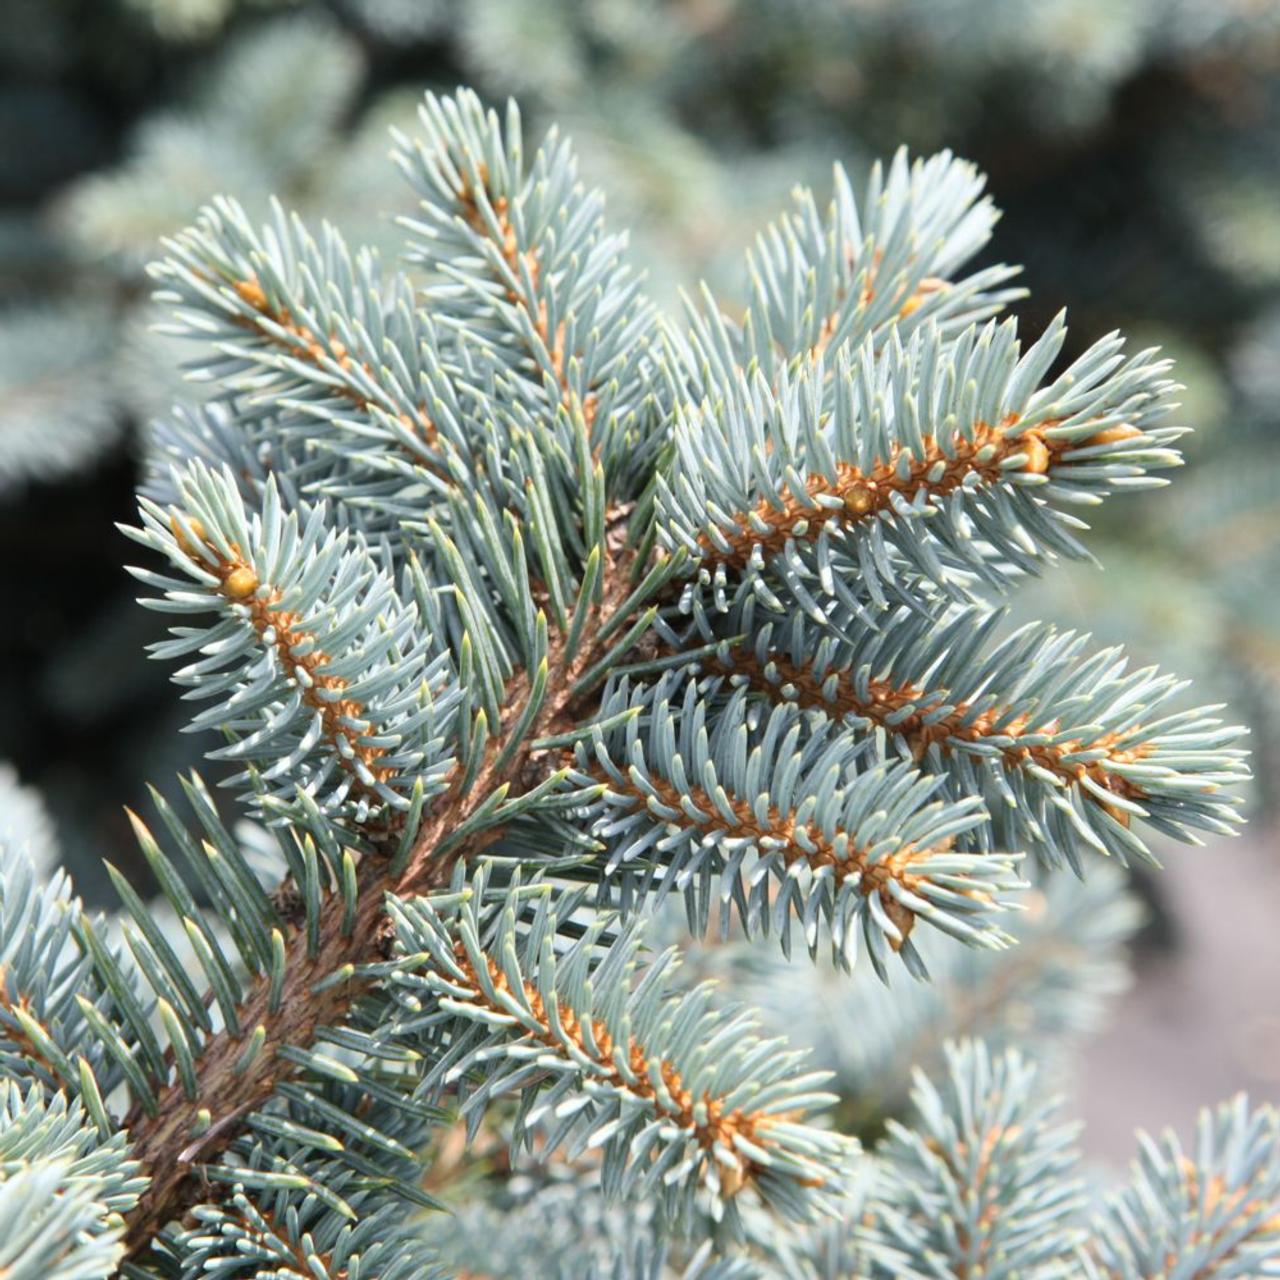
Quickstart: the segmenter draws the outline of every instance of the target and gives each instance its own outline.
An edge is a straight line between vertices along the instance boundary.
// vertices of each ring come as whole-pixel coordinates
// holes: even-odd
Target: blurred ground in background
[[[1086,1123],[1081,1144],[1089,1157],[1123,1168],[1133,1154],[1132,1130],[1174,1128],[1184,1137],[1192,1132],[1196,1111],[1209,1099],[1223,1099],[1242,1089],[1258,1101],[1280,1102],[1280,931],[1274,924],[1280,900],[1280,847],[1273,835],[1257,830],[1215,849],[1170,851],[1160,882],[1164,905],[1177,935],[1169,949],[1141,956],[1132,989],[1115,1004],[1107,1030],[1082,1045],[1082,1068],[1072,1090],[1072,1112]]]
[[[731,290],[740,279],[740,251],[800,178],[824,188],[834,158],[856,173],[903,141],[920,153],[949,146],[985,168],[1004,217],[989,257],[1024,263],[1031,300],[1018,310],[1031,331],[1068,305],[1075,352],[1111,327],[1169,347],[1187,384],[1185,419],[1199,429],[1174,488],[1107,513],[1092,541],[1106,572],[1073,565],[1027,591],[1026,611],[1127,643],[1140,662],[1166,662],[1254,726],[1258,777],[1251,835],[1228,848],[1171,849],[1152,904],[1159,923],[1109,1033],[1089,1048],[1080,1098],[1091,1154],[1128,1154],[1133,1124],[1187,1123],[1195,1106],[1239,1087],[1280,1097],[1280,858],[1272,828],[1280,713],[1280,6],[1257,0],[502,0],[5,0],[0,28],[0,597],[9,604],[0,637],[0,755],[50,798],[66,851],[91,897],[100,855],[139,869],[120,809],[198,758],[165,675],[140,657],[158,622],[133,606],[113,521],[128,519],[144,424],[182,393],[174,350],[152,333],[143,264],[210,194],[227,190],[261,213],[269,193],[395,255],[397,234],[380,212],[408,210],[407,193],[385,162],[387,125],[409,123],[420,90],[469,81],[492,100],[519,95],[534,134],[555,118],[577,139],[587,177],[608,187],[614,220],[637,225],[636,251],[664,300],[703,274]]]

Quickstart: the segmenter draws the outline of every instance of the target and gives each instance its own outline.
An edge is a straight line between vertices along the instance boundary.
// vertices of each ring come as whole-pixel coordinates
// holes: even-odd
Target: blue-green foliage
[[[784,1041],[758,1038],[749,1010],[716,1010],[708,987],[673,993],[674,954],[670,950],[643,963],[637,939],[628,932],[599,957],[606,920],[598,920],[562,952],[556,945],[562,923],[583,905],[580,893],[558,903],[544,890],[536,892],[532,913],[523,922],[519,886],[485,919],[483,875],[454,911],[443,918],[427,900],[392,907],[401,944],[414,960],[392,983],[403,1011],[395,1033],[440,1046],[429,1079],[459,1086],[462,1114],[475,1129],[491,1097],[518,1092],[522,1102],[513,1129],[518,1142],[544,1130],[547,1145],[570,1161],[598,1147],[602,1154],[601,1177],[605,1192],[659,1205],[666,1221],[688,1221],[698,1192],[709,1193],[717,1214],[733,1212],[735,1192],[748,1180],[766,1201],[793,1217],[804,1218],[839,1194],[839,1170],[854,1148],[845,1138],[805,1123],[809,1115],[836,1100],[823,1089],[826,1074],[802,1071],[803,1058],[785,1050]]]
[[[756,701],[788,703],[840,722],[868,738],[880,733],[888,749],[942,780],[942,793],[955,800],[982,795],[991,820],[973,831],[982,851],[1028,849],[1050,866],[1067,864],[1080,873],[1082,852],[1089,849],[1130,861],[1151,858],[1134,819],[1176,838],[1194,840],[1196,829],[1225,834],[1239,821],[1227,789],[1246,775],[1245,752],[1232,746],[1242,731],[1215,718],[1215,708],[1187,708],[1176,705],[1185,684],[1153,669],[1132,669],[1120,648],[1089,651],[1089,637],[1033,623],[1001,635],[1004,612],[981,605],[942,606],[929,615],[901,604],[871,628],[840,607],[830,610],[820,625],[796,611],[781,613],[749,597],[719,626],[704,612],[697,617],[696,636],[708,644],[701,662],[711,688],[743,691]]]
[[[759,236],[746,264],[751,297],[737,336],[709,297],[706,315],[694,317],[695,350],[722,375],[733,367],[723,364],[726,337],[738,337],[739,355],[757,363],[770,381],[782,374],[794,353],[822,348],[858,350],[869,340],[878,348],[892,330],[904,336],[922,325],[935,324],[950,337],[996,313],[1023,291],[1003,287],[1018,272],[1002,264],[960,276],[961,269],[987,244],[998,215],[990,198],[984,195],[985,179],[975,167],[946,153],[912,162],[903,148],[886,168],[874,165],[861,200],[842,166],[833,167],[833,199],[825,211],[807,188],[796,193],[793,207]]]
[[[1276,1199],[1280,1191],[1280,1116],[1271,1108],[1250,1108],[1243,1095],[1199,1116],[1194,1143],[1185,1148],[1171,1131],[1157,1138],[1141,1135],[1132,1186],[1112,1196],[1099,1216],[1096,1238],[1086,1257],[1085,1274],[1092,1280],[1135,1280],[1162,1272],[1174,1280],[1210,1275],[1230,1280],[1274,1274],[1280,1264],[1280,1220],[1276,1213]]]
[[[1007,940],[994,918],[1008,905],[999,895],[1019,887],[1012,856],[953,851],[952,842],[982,824],[986,816],[976,796],[948,804],[935,799],[939,783],[902,764],[879,764],[868,740],[859,741],[830,722],[808,725],[794,706],[779,705],[753,723],[746,697],[738,693],[720,707],[701,698],[697,684],[662,676],[654,685],[633,690],[623,680],[603,699],[602,712],[612,731],[597,730],[577,749],[581,782],[602,781],[606,789],[590,811],[609,875],[620,873],[624,900],[656,888],[659,898],[674,889],[684,892],[696,930],[705,933],[710,906],[716,902],[726,932],[735,907],[747,934],[775,930],[789,948],[791,922],[798,919],[809,951],[817,952],[821,925],[827,925],[833,954],[848,967],[857,955],[860,935],[877,970],[884,974],[891,950],[922,975],[918,954],[908,935],[915,916],[972,944],[1000,948]]]
[[[768,1031],[786,1035],[792,1046],[808,1048],[813,1059],[836,1072],[831,1087],[845,1101],[846,1113],[861,1131],[874,1130],[886,1117],[903,1114],[914,1066],[933,1074],[944,1066],[944,1046],[949,1040],[979,1038],[993,1051],[1033,1044],[1040,1071],[1057,1082],[1072,1063],[1077,1042],[1104,1022],[1116,995],[1129,985],[1125,950],[1143,916],[1118,867],[1100,865],[1084,882],[1065,872],[1038,878],[1018,900],[1023,909],[1006,917],[1013,945],[1001,950],[955,947],[945,934],[930,931],[916,942],[930,974],[926,983],[896,972],[887,984],[868,971],[849,974],[829,963],[813,964],[738,940],[696,944],[686,959],[685,971],[700,981],[715,980],[727,991],[750,990]],[[681,938],[673,920],[661,916],[655,928],[663,941]]]
[[[42,885],[35,848],[0,844],[0,1063],[5,1079],[0,1091],[0,1261],[7,1273],[30,1280],[49,1275],[78,1278],[109,1275],[121,1258],[121,1218],[136,1203],[146,1177],[128,1157],[126,1140],[109,1118],[98,1083],[108,1073],[107,1061],[79,1002],[93,1006],[105,1002],[89,961],[73,940],[82,915],[61,871]],[[80,1096],[69,1102],[68,1090]]]
[[[1246,774],[1235,730],[1172,703],[1176,683],[1040,627],[999,640],[988,595],[1080,546],[1067,507],[1156,482],[1150,472],[1176,464],[1165,363],[1107,337],[1055,375],[1062,322],[1025,350],[999,310],[1011,296],[1004,267],[951,279],[983,244],[994,217],[975,172],[948,157],[876,171],[860,208],[842,174],[828,216],[807,195],[752,256],[752,303],[740,328],[710,299],[683,327],[648,304],[566,143],[554,135],[527,158],[515,107],[503,119],[463,92],[425,101],[420,138],[397,137],[396,158],[418,200],[403,271],[275,208],[262,229],[226,198],[170,243],[154,273],[211,399],[158,427],[137,529],[147,604],[177,621],[154,651],[200,708],[191,721],[261,827],[231,824],[198,776],[182,780],[189,817],[155,794],[158,834],[134,819],[162,904],[113,869],[122,912],[98,921],[9,852],[0,877],[0,1064],[29,1144],[1,1184],[0,1237],[17,1236],[48,1280],[107,1274],[183,1277],[300,1274],[327,1280],[457,1274],[475,1237],[420,1231],[414,1216],[467,1193],[444,1159],[450,1118],[510,1149],[500,1179],[529,1182],[509,1212],[573,1213],[572,1178],[601,1232],[628,1204],[644,1206],[610,1257],[584,1238],[580,1274],[711,1277],[862,1273],[1055,1277],[1085,1241],[1070,1156],[1028,1065],[972,1046],[953,1053],[944,1083],[916,1086],[921,1130],[898,1127],[870,1158],[839,1127],[828,1075],[643,943],[644,917],[675,893],[697,933],[829,951],[842,970],[864,949],[880,979],[924,980],[926,950],[969,945],[989,958],[1014,942],[1023,851],[1088,874],[1096,855],[1147,857],[1137,822],[1180,837],[1235,826],[1228,788]],[[563,1222],[493,1258],[519,1275],[563,1273]],[[92,1151],[31,1120],[41,1108],[86,1118]],[[1151,1248],[1183,1209],[1138,1191]],[[1044,965],[1028,999],[1095,989]],[[1093,1256],[1145,1248],[1104,1226]],[[1273,1178],[1270,1143],[1248,1158]]]
[[[212,755],[249,764],[255,792],[289,803],[300,785],[322,810],[351,809],[357,822],[367,821],[371,807],[409,808],[415,788],[438,795],[453,764],[448,748],[458,696],[449,657],[419,618],[415,605],[402,600],[390,572],[361,536],[329,527],[325,505],[285,510],[273,477],[264,482],[261,511],[248,512],[229,470],[209,471],[194,463],[178,480],[181,517],[169,520],[159,505],[143,499],[144,534],[189,581],[138,569],[135,576],[166,594],[163,601],[148,602],[169,612],[226,613],[218,627],[176,628],[173,640],[156,644],[152,655],[164,661],[196,655],[173,679],[192,690],[191,697],[219,701],[193,719],[191,729],[220,728],[237,739]]]
[[[912,1094],[918,1118],[913,1129],[893,1121],[879,1155],[884,1173],[883,1206],[873,1211],[868,1233],[911,1260],[910,1269],[891,1273],[914,1276],[979,1274],[998,1280],[1031,1275],[1044,1278],[1073,1275],[1073,1259],[1085,1236],[1079,1224],[1085,1194],[1076,1170],[1075,1127],[1058,1123],[1056,1100],[1038,1085],[1034,1067],[1012,1050],[993,1060],[981,1044],[967,1043],[951,1048],[946,1077],[937,1085],[919,1076]]]
[[[700,401],[680,407],[675,428],[676,464],[659,482],[664,542],[704,559],[699,582],[721,608],[733,589],[751,589],[770,603],[786,598],[824,622],[823,600],[833,595],[865,617],[866,603],[882,609],[889,597],[926,604],[911,577],[963,598],[975,577],[995,589],[1053,555],[1086,556],[1074,532],[1083,525],[1062,507],[1096,505],[1106,494],[1164,483],[1148,472],[1179,464],[1169,444],[1183,432],[1161,424],[1169,411],[1168,365],[1146,351],[1125,359],[1119,337],[1104,338],[1055,378],[1044,381],[1066,334],[1061,318],[1023,354],[1013,321],[973,326],[950,338],[936,325],[843,346],[786,364],[770,379],[763,365],[740,353],[722,381],[715,381]],[[1095,438],[1121,426],[1127,434],[1098,442]],[[845,467],[868,479],[850,481]]]

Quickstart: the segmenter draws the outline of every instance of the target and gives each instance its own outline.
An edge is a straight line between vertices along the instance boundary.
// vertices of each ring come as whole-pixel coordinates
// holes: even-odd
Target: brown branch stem
[[[319,335],[296,319],[286,307],[272,305],[257,278],[252,275],[244,279],[229,282],[237,297],[253,310],[254,315],[233,317],[235,323],[268,343],[281,348],[296,359],[304,360],[323,371],[330,362],[348,374],[356,364],[344,344],[336,335]],[[415,434],[429,446],[437,444],[438,432],[424,405],[419,404],[412,415],[399,409],[394,414],[405,428]],[[374,403],[370,397],[349,383],[335,383],[333,391],[350,402],[357,411],[369,413]],[[443,471],[415,454],[414,461],[425,468],[443,476]],[[360,368],[372,377],[374,372],[367,364],[361,363]]]
[[[780,504],[768,498],[761,499],[750,513],[735,514],[732,526],[722,529],[720,539],[704,533],[698,538],[703,564],[710,569],[720,564],[743,570],[750,562],[757,547],[767,557],[781,553],[790,541],[815,542],[831,520],[848,529],[894,509],[895,496],[910,503],[922,490],[937,500],[976,480],[985,485],[997,484],[1012,472],[1004,465],[1023,454],[1018,471],[1045,475],[1065,452],[1090,445],[1135,437],[1139,431],[1126,424],[1105,428],[1086,440],[1059,440],[1042,434],[1058,424],[1052,418],[1016,435],[1009,434],[1019,425],[1019,415],[1010,415],[998,424],[976,422],[967,436],[957,433],[946,445],[929,435],[918,452],[895,451],[886,459],[867,471],[847,462],[838,463],[834,477],[815,473],[806,479],[803,497],[783,487]]]
[[[1009,741],[1000,748],[1004,768],[1016,769],[1029,762],[1056,776],[1067,786],[1079,785],[1086,777],[1099,788],[1126,799],[1141,801],[1143,790],[1108,767],[1114,762],[1136,762],[1150,753],[1148,743],[1128,743],[1140,730],[1136,726],[1124,732],[1105,734],[1089,744],[1074,740],[1055,744],[1028,744],[1020,740],[1029,735],[1055,733],[1058,727],[1052,722],[1036,725],[1024,716],[1008,718],[1008,708],[997,705],[976,713],[970,703],[958,702],[940,716],[933,714],[948,701],[945,691],[929,691],[912,684],[898,685],[886,680],[870,679],[864,697],[846,672],[830,692],[807,666],[790,662],[779,654],[770,654],[767,667],[747,647],[733,650],[727,662],[712,658],[704,663],[709,671],[731,678],[743,677],[753,689],[777,700],[785,686],[798,706],[820,710],[830,716],[855,715],[872,721],[905,740],[914,758],[920,761],[934,744],[946,755],[971,743],[995,736]],[[1066,757],[1086,749],[1107,751],[1105,757],[1088,761],[1068,761]],[[1127,811],[1113,806],[1107,811],[1127,825]],[[1093,792],[1088,796],[1103,805]]]
[[[865,898],[876,892],[886,913],[900,931],[901,937],[889,939],[893,950],[898,951],[914,927],[915,913],[900,902],[888,888],[893,881],[909,891],[918,891],[925,877],[912,866],[951,845],[922,849],[910,844],[876,860],[850,840],[844,854],[837,853],[836,842],[813,827],[800,827],[794,815],[770,806],[766,821],[760,821],[750,803],[726,793],[725,800],[734,814],[734,822],[728,822],[714,798],[694,783],[684,794],[662,779],[651,778],[647,781],[662,808],[682,815],[687,824],[736,836],[745,835],[769,848],[778,847],[788,868],[800,861],[813,869],[830,866],[842,880],[851,875],[859,876],[858,889]],[[636,807],[650,807],[650,794],[630,781],[618,781],[597,767],[591,775],[615,794],[631,800]],[[795,836],[802,829],[813,849],[808,851]],[[688,803],[705,815],[700,821],[689,814]]]
[[[391,875],[387,858],[374,853],[363,857],[358,868],[358,899],[352,928],[344,931],[342,910],[323,911],[315,951],[309,950],[306,927],[295,923],[287,927],[284,978],[279,999],[272,1005],[268,981],[261,977],[238,1011],[241,1036],[222,1028],[209,1039],[195,1064],[196,1090],[189,1098],[177,1079],[162,1090],[153,1115],[137,1103],[124,1122],[131,1138],[131,1152],[151,1179],[147,1191],[125,1220],[126,1258],[135,1259],[146,1252],[159,1229],[180,1216],[201,1196],[197,1167],[224,1152],[244,1131],[247,1116],[267,1102],[278,1084],[299,1071],[280,1051],[287,1046],[307,1047],[322,1027],[339,1025],[368,985],[358,980],[315,988],[345,966],[377,961],[385,930],[385,902],[388,895],[422,894],[446,886],[456,863],[477,847],[464,844],[440,852],[451,836],[499,787],[516,785],[533,760],[531,742],[564,731],[575,681],[599,656],[599,641],[586,640],[570,661],[564,657],[562,636],[551,639],[548,658],[550,676],[543,703],[520,747],[499,767],[506,741],[500,733],[490,740],[480,772],[469,789],[447,791],[424,822],[402,873]],[[602,600],[584,634],[592,638],[624,603],[632,588],[632,554],[614,549]],[[523,672],[514,678],[507,693],[513,723],[530,690]],[[238,1065],[246,1038],[260,1030],[265,1042],[246,1068]]]
[[[588,1036],[574,1011],[560,1002],[556,1007],[556,1031],[542,997],[532,984],[526,982],[520,994],[537,1029],[524,1029],[554,1051],[561,1052],[561,1034],[574,1042],[580,1055],[596,1064],[602,1078],[615,1087],[649,1101],[662,1116],[681,1129],[692,1133],[704,1151],[719,1146],[736,1154],[734,1165],[721,1164],[719,1172],[724,1193],[732,1197],[758,1172],[755,1164],[735,1151],[735,1136],[741,1135],[757,1146],[769,1146],[766,1133],[772,1119],[766,1113],[727,1107],[723,1098],[705,1093],[699,1100],[688,1087],[674,1064],[664,1058],[653,1064],[647,1047],[632,1035],[623,1046],[615,1044],[603,1020],[593,1020]],[[464,948],[458,947],[455,957],[473,991],[474,1002],[502,1016],[510,1012],[498,1001],[488,996]],[[493,959],[485,956],[488,980],[500,992],[511,990],[505,974]],[[618,1064],[619,1057],[625,1058],[628,1068],[626,1074]],[[662,1084],[660,1089],[653,1077],[654,1064]],[[705,1110],[705,1119],[699,1119],[699,1101]]]

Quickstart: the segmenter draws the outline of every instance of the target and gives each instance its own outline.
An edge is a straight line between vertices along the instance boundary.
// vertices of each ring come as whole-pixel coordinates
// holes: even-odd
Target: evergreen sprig
[[[1280,1264],[1280,1215],[1276,1214],[1280,1174],[1277,1169],[1280,1118],[1272,1108],[1251,1108],[1242,1095],[1224,1105],[1200,1112],[1194,1144],[1186,1150],[1171,1131],[1158,1139],[1142,1134],[1132,1185],[1114,1196],[1100,1215],[1095,1242],[1086,1256],[1085,1273],[1093,1280],[1137,1280],[1163,1270],[1172,1276],[1214,1275],[1227,1280],[1274,1273]]]
[[[1044,1278],[1070,1275],[1083,1234],[1078,1224],[1084,1198],[1073,1147],[1074,1127],[1056,1122],[1056,1100],[1037,1085],[1034,1068],[1013,1050],[993,1059],[982,1045],[969,1042],[950,1048],[946,1075],[939,1086],[919,1076],[912,1094],[919,1120],[913,1129],[893,1121],[881,1153],[885,1182],[881,1208],[868,1230],[873,1239],[882,1239],[911,1262],[899,1275],[960,1277],[977,1274],[1001,1280],[1028,1275]]]
[[[825,1073],[801,1072],[802,1058],[786,1051],[782,1040],[756,1037],[749,1011],[713,1008],[710,988],[672,991],[675,956],[670,950],[642,965],[635,933],[621,935],[599,956],[607,918],[597,919],[571,945],[556,951],[561,924],[583,904],[580,892],[559,903],[539,892],[531,917],[522,921],[522,886],[517,884],[484,920],[485,876],[479,872],[450,919],[437,913],[428,899],[393,907],[399,942],[411,955],[394,983],[403,1011],[396,1034],[423,1038],[437,1064],[427,1078],[466,1087],[461,1113],[476,1128],[491,1097],[515,1091],[522,1100],[514,1140],[531,1141],[534,1130],[546,1130],[545,1143],[570,1160],[598,1147],[605,1192],[656,1204],[669,1222],[689,1219],[697,1191],[709,1192],[717,1216],[733,1209],[735,1195],[748,1183],[787,1215],[802,1218],[822,1206],[824,1190],[839,1190],[839,1171],[853,1148],[845,1138],[805,1122],[836,1099],[822,1089]]]
[[[1246,754],[1234,745],[1242,731],[1215,718],[1216,708],[1180,708],[1175,700],[1185,685],[1153,668],[1132,670],[1119,648],[1089,651],[1087,636],[1032,623],[1000,636],[1004,612],[982,605],[943,606],[929,615],[900,604],[872,629],[842,608],[830,609],[820,625],[798,612],[778,613],[751,596],[718,625],[703,613],[696,632],[708,643],[701,665],[711,687],[742,692],[765,703],[792,705],[886,740],[891,755],[899,755],[937,779],[950,799],[984,796],[992,822],[976,831],[984,850],[1026,849],[1051,866],[1069,865],[1080,875],[1082,850],[1113,854],[1123,860],[1149,861],[1151,856],[1134,823],[1135,819],[1177,839],[1195,839],[1195,830],[1228,833],[1239,820],[1224,789],[1247,777]]]

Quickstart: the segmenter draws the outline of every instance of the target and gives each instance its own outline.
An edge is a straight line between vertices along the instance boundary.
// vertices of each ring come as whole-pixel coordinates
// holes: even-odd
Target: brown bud
[[[846,509],[851,515],[860,516],[867,514],[874,505],[874,495],[870,488],[862,484],[856,484],[844,494],[843,502]]]
[[[888,893],[882,892],[880,898],[886,914],[900,932],[901,940],[890,938],[890,946],[894,952],[898,952],[909,937],[914,925],[915,917],[913,912]]]
[[[730,1166],[720,1165],[718,1169],[722,1193],[727,1198],[733,1198],[742,1188],[747,1180],[745,1170],[740,1160]]]
[[[947,281],[937,277],[927,277],[921,280],[914,293],[909,296],[899,311],[900,318],[907,318],[921,306],[926,297],[947,287]]]
[[[1099,801],[1099,806],[1111,817],[1126,829],[1130,827],[1131,821],[1131,814],[1126,810],[1105,802]]]
[[[1091,446],[1115,443],[1140,436],[1142,432],[1131,425],[1122,423],[1105,429],[1085,441],[1086,445]]]
[[[242,300],[255,309],[261,311],[267,310],[268,305],[265,293],[256,278],[250,277],[249,279],[236,282],[234,286],[236,292]]]
[[[223,582],[223,589],[225,594],[233,600],[245,600],[256,591],[259,585],[259,580],[253,569],[246,565],[241,565],[234,568],[225,578]]]
[[[1015,443],[1026,456],[1022,470],[1036,474],[1044,474],[1049,469],[1050,455],[1048,447],[1040,437],[1029,434]]]
[[[206,530],[201,521],[194,517],[187,517],[184,525],[177,513],[172,512],[169,520],[170,528],[180,549],[188,556],[194,558],[196,551],[190,540],[188,532],[201,542],[207,542]]]

